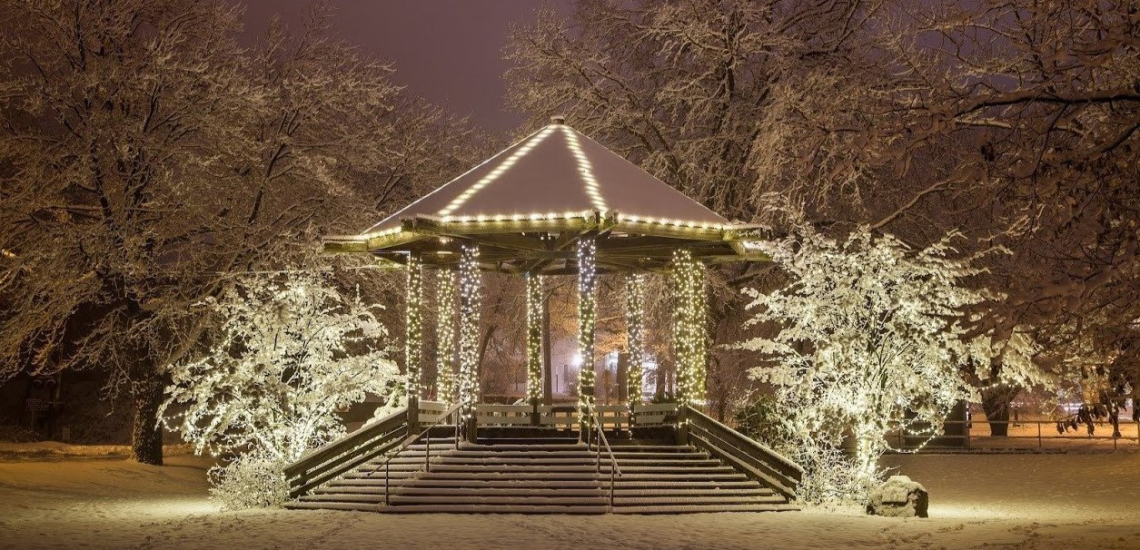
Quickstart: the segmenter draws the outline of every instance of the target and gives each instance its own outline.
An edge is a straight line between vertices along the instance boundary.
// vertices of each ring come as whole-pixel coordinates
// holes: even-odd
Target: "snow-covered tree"
[[[462,125],[406,94],[389,80],[393,67],[365,57],[345,43],[329,38],[330,12],[317,6],[300,31],[275,22],[253,46],[238,44],[242,9],[230,1],[164,0],[5,1],[0,8],[0,214],[0,382],[22,372],[49,374],[68,369],[103,369],[108,379],[108,398],[128,397],[135,414],[132,444],[135,459],[156,465],[162,462],[162,433],[156,429],[156,412],[163,399],[163,365],[178,363],[212,337],[217,325],[190,305],[221,296],[233,285],[234,273],[288,266],[315,249],[315,235],[354,232],[452,174],[473,160]]]
[[[195,446],[196,451],[225,456],[254,452],[279,461],[294,461],[306,450],[324,444],[345,432],[336,411],[364,399],[366,392],[383,395],[398,374],[398,367],[387,358],[384,346],[387,333],[374,314],[379,307],[366,305],[357,297],[345,299],[339,291],[314,274],[292,274],[282,278],[258,277],[229,292],[210,309],[223,320],[221,336],[204,356],[170,367],[171,384],[163,408],[167,425]]]
[[[752,370],[753,376],[775,386],[777,402],[788,423],[784,431],[796,440],[784,447],[810,472],[800,497],[816,501],[857,499],[880,477],[878,459],[889,447],[887,434],[902,428],[913,434],[937,435],[950,409],[959,401],[975,398],[978,386],[1003,381],[1027,385],[1047,381],[1031,360],[1036,350],[1033,340],[1019,333],[1003,338],[974,330],[966,310],[995,297],[995,292],[967,287],[966,280],[983,272],[975,265],[976,257],[957,254],[953,246],[956,234],[916,253],[891,236],[875,236],[867,229],[856,231],[841,243],[806,229],[774,246],[770,254],[792,280],[786,287],[767,294],[748,289],[755,314],[750,323],[770,335],[757,337],[739,345],[758,354],[764,363]],[[847,437],[854,448],[850,456],[841,452]],[[990,365],[1001,365],[996,373]]]

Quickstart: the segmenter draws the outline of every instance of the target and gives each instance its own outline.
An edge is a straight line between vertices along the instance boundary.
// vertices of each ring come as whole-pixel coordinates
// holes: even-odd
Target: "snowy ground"
[[[818,511],[792,513],[569,517],[529,516],[401,516],[343,512],[271,511],[221,512],[206,499],[205,460],[184,455],[171,457],[166,468],[148,467],[117,459],[95,458],[0,462],[0,548],[278,549],[325,548],[457,549],[474,548],[635,548],[658,549],[754,548],[1061,548],[1140,549],[1140,452],[1109,454],[938,455],[889,457],[889,462],[931,490],[931,518],[900,520]]]

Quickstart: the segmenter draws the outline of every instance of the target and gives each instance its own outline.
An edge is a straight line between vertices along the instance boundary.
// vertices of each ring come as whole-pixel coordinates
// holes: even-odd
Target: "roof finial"
[[[555,115],[550,118],[551,124],[558,125],[564,125],[566,121],[565,115]]]

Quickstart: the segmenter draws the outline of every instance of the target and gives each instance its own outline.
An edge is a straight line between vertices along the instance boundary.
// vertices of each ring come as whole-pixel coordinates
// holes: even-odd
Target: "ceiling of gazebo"
[[[327,237],[324,248],[330,252],[367,252],[402,263],[409,253],[419,254],[426,265],[454,265],[461,242],[470,241],[479,243],[483,268],[509,272],[539,271],[549,273],[574,272],[574,245],[584,234],[597,237],[597,266],[602,270],[635,270],[663,268],[671,260],[673,251],[684,247],[706,262],[765,259],[753,246],[761,239],[759,227],[732,223],[579,132],[557,120],[356,236]]]

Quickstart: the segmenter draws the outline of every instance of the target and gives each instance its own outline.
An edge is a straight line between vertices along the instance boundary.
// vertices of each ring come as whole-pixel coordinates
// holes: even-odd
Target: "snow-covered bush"
[[[734,416],[735,424],[738,431],[755,440],[770,446],[776,445],[788,439],[787,432],[789,428],[788,422],[779,409],[778,404],[773,396],[766,394],[759,394],[741,406]]]
[[[386,358],[383,346],[387,333],[374,314],[375,307],[363,304],[358,295],[348,300],[316,274],[296,274],[285,277],[257,277],[237,286],[211,307],[220,319],[221,331],[212,348],[204,356],[169,368],[172,381],[162,411],[163,421],[196,448],[233,461],[221,472],[214,472],[212,477],[218,484],[214,494],[226,502],[274,503],[278,497],[257,494],[239,495],[261,479],[271,495],[282,466],[300,457],[307,450],[328,442],[346,432],[336,412],[364,399],[367,392],[382,395],[399,372],[395,364]]]
[[[773,246],[771,256],[792,279],[789,286],[767,294],[748,288],[755,314],[750,323],[768,334],[739,344],[741,348],[757,352],[763,363],[750,372],[755,378],[774,385],[779,408],[788,425],[788,439],[775,445],[803,465],[808,475],[799,495],[808,502],[861,501],[882,475],[877,461],[889,447],[887,434],[903,428],[910,434],[937,435],[950,409],[959,401],[976,397],[976,386],[967,381],[965,371],[976,372],[982,384],[996,382],[991,366],[1000,365],[1000,379],[1026,385],[1046,380],[1030,360],[1036,350],[1032,340],[1020,333],[1003,339],[990,334],[973,334],[963,321],[977,315],[971,311],[998,295],[964,285],[966,279],[983,273],[973,257],[960,257],[951,245],[957,234],[916,253],[891,236],[873,237],[868,230],[857,231],[841,244],[807,229]]]
[[[283,473],[284,468],[288,463],[278,458],[270,457],[258,452],[238,456],[226,466],[213,468],[207,473],[211,485],[210,496],[225,508],[237,510],[258,507],[275,507],[283,505],[289,499],[289,485]]]

